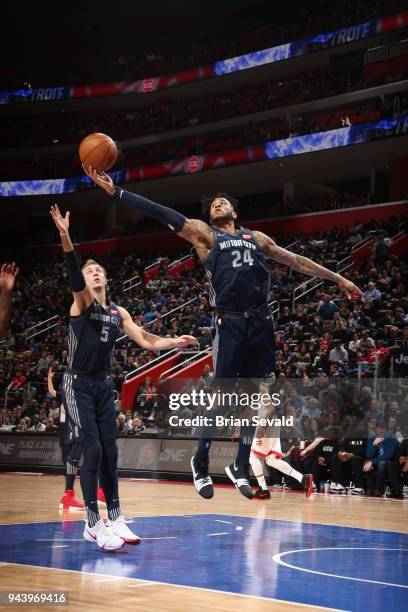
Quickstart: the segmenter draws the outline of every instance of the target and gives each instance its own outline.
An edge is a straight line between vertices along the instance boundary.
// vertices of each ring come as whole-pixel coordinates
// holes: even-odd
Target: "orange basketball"
[[[115,142],[108,135],[101,133],[94,133],[85,137],[80,144],[79,149],[79,156],[83,164],[87,167],[91,166],[94,169],[98,171],[107,171],[116,163],[118,152]]]

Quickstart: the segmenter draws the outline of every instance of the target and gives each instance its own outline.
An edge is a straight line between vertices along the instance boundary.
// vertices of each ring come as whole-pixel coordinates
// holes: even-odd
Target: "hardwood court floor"
[[[191,485],[127,480],[120,480],[121,503],[124,514],[136,520],[129,526],[147,540],[121,556],[101,552],[81,539],[83,513],[59,514],[57,506],[65,481],[59,476],[11,474],[0,474],[0,553],[7,543],[10,549],[1,556],[0,590],[69,591],[70,600],[69,609],[105,610],[119,607],[123,610],[160,611],[229,611],[300,610],[307,606],[337,609],[361,609],[349,605],[355,600],[356,588],[374,591],[378,585],[399,603],[400,593],[407,594],[404,578],[396,576],[407,541],[394,532],[408,534],[408,503],[391,500],[314,495],[308,500],[302,494],[287,492],[272,492],[272,499],[265,502],[247,501],[233,487],[217,486],[213,500],[205,501],[198,497]],[[353,565],[342,575],[333,574],[302,559],[303,567],[285,568],[284,556],[292,564],[297,555],[320,551],[336,555],[351,548],[350,541],[355,549]],[[394,573],[391,577],[382,573],[354,576],[356,564],[367,565],[366,550],[371,556],[380,550],[382,555],[399,555],[385,560]],[[306,586],[314,578],[321,595],[300,597],[302,586],[301,578]],[[350,555],[343,552],[341,559],[334,556],[330,562],[339,574]],[[238,592],[241,578],[249,587]],[[285,591],[283,583],[285,575],[288,583]]]

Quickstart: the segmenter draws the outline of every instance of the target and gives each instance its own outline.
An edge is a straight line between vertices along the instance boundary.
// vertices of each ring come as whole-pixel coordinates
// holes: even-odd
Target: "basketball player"
[[[62,459],[65,466],[65,481],[66,485],[64,494],[60,500],[58,506],[59,510],[65,510],[78,511],[85,510],[85,505],[75,499],[75,493],[73,488],[82,451],[80,443],[66,444],[65,426],[66,420],[66,416],[61,396],[54,387],[53,378],[55,373],[50,366],[48,371],[47,384],[49,393],[57,402],[60,409],[58,423],[59,421],[58,429],[59,441]],[[97,500],[99,505],[106,506],[106,502],[102,488],[99,487],[97,493]]]
[[[306,494],[306,498],[310,496],[313,490],[313,478],[311,474],[303,474],[294,469],[286,461],[282,460],[283,454],[281,450],[280,435],[280,427],[277,425],[258,425],[251,447],[250,460],[250,464],[254,475],[258,483],[258,489],[255,491],[254,498],[262,500],[266,499],[270,499],[271,495],[267,486],[263,470],[263,461],[270,467],[275,469],[295,479],[302,484]],[[270,420],[275,416],[276,409],[271,399],[266,397],[269,393],[267,384],[260,384],[260,393],[265,399],[258,411],[259,418]]]
[[[204,202],[211,224],[197,219],[189,219],[177,211],[115,186],[108,175],[83,166],[86,174],[110,195],[126,203],[133,209],[159,221],[193,244],[199,259],[203,263],[208,275],[212,305],[215,309],[215,335],[213,343],[213,357],[215,376],[220,379],[232,379],[239,376],[245,379],[263,378],[273,371],[275,366],[273,318],[267,303],[269,288],[269,269],[267,258],[291,267],[298,272],[336,282],[349,299],[352,291],[361,292],[352,282],[307,258],[280,247],[269,237],[263,233],[236,226],[237,218],[237,201],[222,192]],[[250,499],[254,496],[249,483],[249,458],[253,435],[253,428],[241,427],[237,460],[225,468],[227,475],[243,495]],[[197,492],[204,498],[212,498],[214,493],[212,480],[208,473],[209,450],[212,439],[202,437],[192,461],[193,478]]]
[[[122,547],[124,543],[137,544],[141,541],[127,526],[121,514],[118,491],[117,464],[118,451],[116,441],[117,431],[112,379],[109,374],[114,344],[121,330],[140,345],[151,350],[160,350],[177,347],[182,348],[197,342],[191,335],[174,338],[163,338],[150,334],[134,323],[129,313],[112,302],[108,304],[106,296],[107,279],[105,270],[93,260],[88,260],[81,271],[69,234],[69,211],[63,218],[57,205],[53,205],[50,212],[60,235],[74,301],[71,307],[68,343],[68,365],[63,378],[62,396],[67,419],[69,441],[79,443],[83,456],[80,479],[87,517],[83,535],[87,541],[96,543],[102,550],[111,551]],[[98,473],[105,496],[109,519],[107,524],[100,518],[97,501]]]
[[[0,340],[5,339],[10,312],[12,292],[14,288],[16,278],[19,272],[19,269],[15,263],[9,264],[4,263],[1,267],[0,272]]]
[[[77,511],[85,510],[85,505],[75,499],[74,483],[78,468],[74,462],[68,460],[70,452],[73,450],[73,445],[65,443],[65,411],[61,406],[62,398],[55,388],[53,382],[54,373],[51,366],[48,371],[47,382],[48,392],[57,402],[60,408],[58,431],[60,448],[63,462],[65,466],[65,491],[58,505],[59,509]],[[79,445],[78,452],[78,462],[81,455],[81,450]],[[77,455],[75,452],[73,456]]]

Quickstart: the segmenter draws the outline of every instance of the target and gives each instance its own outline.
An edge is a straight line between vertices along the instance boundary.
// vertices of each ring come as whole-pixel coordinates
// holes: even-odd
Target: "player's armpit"
[[[70,312],[70,316],[79,316],[83,314],[90,307],[94,300],[94,298],[88,286],[86,286],[82,291],[78,292],[72,292],[73,294],[74,301],[71,307]]]

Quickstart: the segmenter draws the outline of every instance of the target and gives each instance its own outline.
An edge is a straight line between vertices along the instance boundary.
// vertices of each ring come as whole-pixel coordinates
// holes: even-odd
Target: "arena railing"
[[[152,366],[160,362],[177,353],[178,349],[174,348],[160,355],[156,358],[132,370],[127,373],[124,379],[125,382],[132,378],[143,371],[143,370],[148,369]]]
[[[169,315],[173,314],[189,305],[198,300],[198,297],[196,296],[175,308],[164,314],[161,318],[161,320],[162,320],[166,319]],[[126,333],[117,339],[116,342],[117,343],[121,341],[127,337]],[[148,323],[148,327],[149,326],[153,325],[156,319],[154,319]]]
[[[122,282],[122,290],[123,292],[130,291],[133,289],[137,288],[142,285],[142,282],[139,276],[134,276]]]
[[[200,358],[210,353],[211,353],[211,349],[210,348],[200,351],[182,351],[180,355],[191,355],[183,361],[181,361],[174,366],[163,372],[161,374],[159,378],[161,380],[166,377],[171,373],[174,373],[185,368],[190,362],[196,361]]]
[[[29,339],[47,331],[52,328],[58,325],[58,321],[61,317],[59,315],[55,315],[51,317],[34,325],[30,327],[24,332],[24,336],[26,341]],[[55,321],[54,323],[47,325],[43,328],[41,327],[51,321]]]

